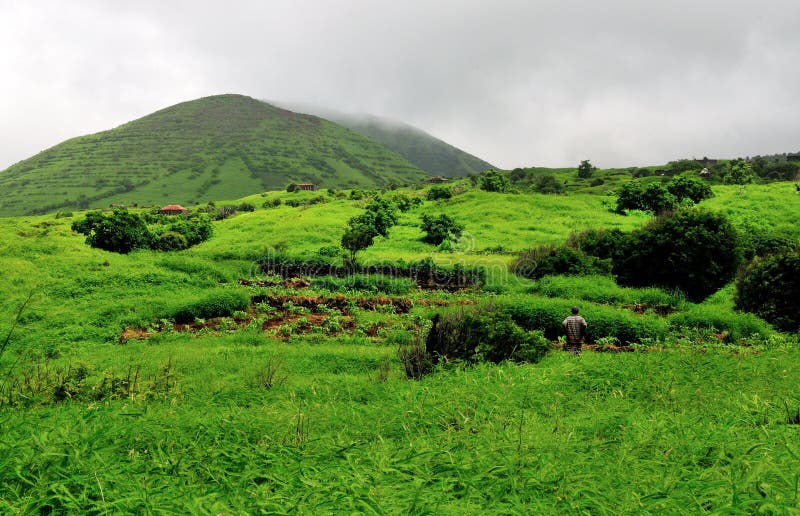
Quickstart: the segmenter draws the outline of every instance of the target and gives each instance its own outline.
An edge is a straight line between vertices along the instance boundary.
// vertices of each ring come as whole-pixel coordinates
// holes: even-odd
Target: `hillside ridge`
[[[170,202],[194,204],[212,199],[239,197],[267,190],[284,188],[289,182],[310,182],[326,188],[367,188],[415,182],[425,179],[427,174],[400,156],[363,135],[316,116],[292,112],[243,95],[223,94],[179,103],[106,131],[69,139],[0,172],[0,215],[18,215],[76,208],[103,207],[112,203],[131,204],[158,204]]]

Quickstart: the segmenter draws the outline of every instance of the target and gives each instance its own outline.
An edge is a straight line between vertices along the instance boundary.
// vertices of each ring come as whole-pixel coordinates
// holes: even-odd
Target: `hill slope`
[[[112,202],[150,204],[173,202],[191,204],[212,199],[239,197],[268,189],[282,188],[289,182],[312,182],[324,187],[370,187],[421,180],[428,176],[424,172],[388,149],[357,133],[317,117],[293,113],[242,95],[219,95],[178,104],[110,130],[69,140],[0,172],[0,215],[46,212],[61,208],[106,206]]]
[[[392,150],[413,164],[430,174],[447,177],[461,177],[471,174],[476,174],[496,167],[417,128],[404,123],[371,115],[346,114],[323,108],[303,104],[279,103],[284,107],[293,111],[312,114],[332,121],[368,137]]]

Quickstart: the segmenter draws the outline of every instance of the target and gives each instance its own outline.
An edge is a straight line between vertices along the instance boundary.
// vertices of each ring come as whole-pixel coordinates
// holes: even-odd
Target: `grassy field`
[[[242,286],[238,279],[265,280],[255,262],[278,251],[300,257],[318,257],[320,248],[338,245],[347,218],[360,213],[366,202],[326,196],[327,202],[290,208],[285,201],[312,198],[321,192],[269,192],[243,199],[259,209],[214,223],[213,238],[194,248],[172,253],[141,251],[120,255],[89,248],[69,225],[83,214],[0,218],[0,345],[12,329],[18,309],[33,292],[0,358],[0,513],[190,513],[209,514],[357,512],[368,513],[793,513],[800,510],[799,382],[797,337],[776,333],[761,321],[733,310],[731,285],[697,305],[659,289],[624,289],[607,277],[549,277],[536,282],[516,278],[505,271],[515,252],[538,244],[563,242],[571,232],[593,227],[633,229],[651,220],[649,214],[612,214],[613,199],[602,195],[495,194],[470,189],[448,201],[428,202],[402,215],[398,226],[359,257],[363,263],[431,258],[441,264],[479,264],[489,268],[488,285],[483,290],[452,293],[413,290],[399,295],[295,285]],[[554,350],[538,363],[444,367],[419,381],[406,380],[396,346],[408,333],[424,333],[434,312],[478,302],[517,306],[563,314],[576,302],[595,329],[613,318],[635,327],[641,337],[631,353],[587,352],[577,358]],[[716,188],[706,207],[726,212],[738,228],[773,227],[793,238],[800,236],[800,207],[792,184]],[[171,318],[177,311],[220,291],[281,298],[278,307],[256,302],[247,312],[178,326]],[[469,235],[450,253],[421,242],[420,215],[446,213],[463,222]],[[668,305],[675,310],[667,315],[632,312],[635,304]],[[386,299],[410,300],[411,311],[395,310]],[[327,301],[326,307],[302,307],[308,297]],[[345,295],[348,308],[339,311],[331,300]],[[278,208],[260,208],[277,196],[284,201]],[[404,192],[424,197],[423,189]]]

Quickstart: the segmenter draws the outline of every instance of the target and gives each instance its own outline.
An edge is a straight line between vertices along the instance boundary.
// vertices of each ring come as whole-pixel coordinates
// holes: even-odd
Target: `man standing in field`
[[[580,316],[578,307],[573,306],[571,309],[571,315],[566,318],[562,324],[567,336],[567,344],[564,350],[577,355],[581,353],[581,350],[583,338],[586,332],[587,324],[584,318]]]

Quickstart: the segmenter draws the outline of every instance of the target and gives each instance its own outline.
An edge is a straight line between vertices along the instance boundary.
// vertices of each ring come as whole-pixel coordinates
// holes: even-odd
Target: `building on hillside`
[[[716,159],[711,159],[707,157],[703,157],[702,159],[694,159],[695,162],[703,166],[704,167],[708,167],[716,165],[719,161]]]
[[[159,210],[159,213],[165,215],[175,215],[188,214],[189,210],[185,208],[180,205],[175,204],[171,204],[163,207]]]
[[[800,154],[787,154],[787,158],[786,156],[787,161],[800,161]]]
[[[297,184],[298,190],[314,191],[318,189],[317,185],[313,183],[299,183]]]
[[[434,176],[427,179],[426,182],[430,184],[434,184],[449,183],[450,181],[451,180],[442,176]]]

